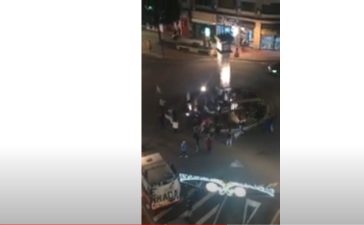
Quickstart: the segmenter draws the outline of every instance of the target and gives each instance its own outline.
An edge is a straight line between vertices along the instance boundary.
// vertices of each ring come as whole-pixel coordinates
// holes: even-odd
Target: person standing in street
[[[232,146],[232,142],[233,136],[231,129],[229,129],[227,135],[226,146],[231,147]]]
[[[200,140],[200,136],[198,126],[195,126],[193,129],[193,137],[195,141],[196,148],[196,152],[198,152],[200,150],[200,146],[199,142]]]
[[[179,124],[177,116],[177,114],[176,110],[172,110],[172,126],[174,133],[177,133],[178,132]]]
[[[274,120],[272,116],[268,121],[268,128],[270,133],[273,133],[274,131]]]
[[[165,107],[166,101],[164,99],[160,98],[159,101],[159,105],[160,111],[165,111]]]
[[[165,123],[164,119],[165,121],[165,117],[163,112],[161,112],[159,116],[159,120],[161,128],[164,128],[165,126],[164,121]]]
[[[185,140],[184,139],[181,143],[180,148],[180,155],[179,157],[189,158],[188,157],[187,148],[187,144]]]
[[[208,134],[206,140],[206,149],[208,153],[210,153],[212,149],[212,139],[210,135],[211,134]]]

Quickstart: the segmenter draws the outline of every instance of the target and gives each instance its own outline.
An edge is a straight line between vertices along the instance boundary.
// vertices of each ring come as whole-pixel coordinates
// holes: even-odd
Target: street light
[[[205,85],[203,85],[202,87],[201,85],[200,91],[202,92],[206,92],[206,90],[207,90]]]
[[[221,83],[224,88],[228,88],[230,85],[230,66],[229,64],[222,66],[221,75]]]
[[[208,43],[210,39],[211,33],[211,29],[209,27],[205,27],[204,32],[205,36],[205,40],[207,44]]]
[[[210,28],[209,27],[205,27],[204,33],[206,38],[210,38],[211,32]]]
[[[239,27],[237,26],[233,26],[232,28],[232,32],[235,42],[235,47],[236,47],[234,56],[237,57],[239,57],[238,44],[237,37],[239,33]]]
[[[239,34],[239,28],[237,26],[233,26],[232,29],[232,31],[234,38]]]

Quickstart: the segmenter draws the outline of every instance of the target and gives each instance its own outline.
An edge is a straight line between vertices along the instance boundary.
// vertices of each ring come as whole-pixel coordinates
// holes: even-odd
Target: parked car
[[[268,72],[273,75],[279,76],[280,74],[280,63],[274,63],[276,64],[269,65],[267,69],[268,69]]]

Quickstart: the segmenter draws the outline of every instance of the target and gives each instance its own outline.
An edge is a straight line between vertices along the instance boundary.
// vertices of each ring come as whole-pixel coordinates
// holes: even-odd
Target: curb
[[[143,56],[144,55],[152,56],[158,58],[162,58],[164,57],[160,54],[151,52],[142,52]]]
[[[193,47],[191,47],[183,45],[178,45],[177,43],[176,48],[179,51],[193,53],[202,55],[206,55],[210,56],[212,55],[211,51],[213,50],[209,49],[205,49]]]
[[[163,40],[163,42],[170,45],[174,45],[176,47],[171,47],[178,50],[182,52],[187,52],[196,54],[201,55],[207,55],[214,58],[217,56],[213,54],[214,49],[205,49],[191,46],[176,42],[171,41],[167,41]],[[233,61],[241,61],[263,63],[270,63],[280,61],[280,57],[278,57],[275,59],[255,59],[243,58],[239,58],[231,57],[230,60]]]
[[[231,58],[230,61],[243,61],[250,62],[265,63],[270,63],[280,61],[280,58],[274,59],[249,59],[235,58]]]

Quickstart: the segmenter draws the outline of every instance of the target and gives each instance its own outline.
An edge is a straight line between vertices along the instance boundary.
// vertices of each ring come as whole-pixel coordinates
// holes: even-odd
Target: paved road
[[[185,173],[210,177],[218,177],[226,180],[266,185],[270,183],[279,183],[279,131],[271,134],[260,128],[250,131],[234,142],[232,148],[228,148],[218,141],[214,141],[212,154],[208,154],[203,150],[197,153],[191,150],[193,143],[190,128],[182,128],[180,132],[176,134],[172,133],[170,128],[161,129],[158,122],[158,99],[155,93],[155,85],[159,84],[168,102],[183,97],[186,91],[196,89],[208,80],[218,80],[216,61],[212,58],[191,56],[181,53],[180,58],[176,59],[160,59],[143,55],[142,63],[142,141],[147,153],[160,152],[167,161],[174,163],[178,170]],[[210,195],[204,191],[203,185],[198,191],[192,191],[196,188],[184,187],[182,197],[192,192],[191,197],[196,204],[204,199],[209,198],[194,211],[192,219],[194,223],[229,223],[242,224],[244,217],[244,209],[247,198],[256,201],[261,204],[252,218],[247,221],[252,213],[252,208],[247,209],[245,222],[254,223],[269,223],[279,208],[279,195],[274,199],[265,197],[249,196],[243,199],[235,198],[225,198],[221,196],[205,197]],[[279,78],[269,76],[265,71],[266,64],[236,61],[231,63],[232,73],[232,85],[238,87],[244,87],[254,91],[275,108],[279,120]],[[149,212],[156,219],[155,223],[174,223],[185,211],[184,200],[181,203],[167,209],[168,211],[160,215]],[[179,144],[181,140],[187,140],[190,147],[190,157],[186,159],[178,157]],[[243,166],[242,168],[231,168],[230,164],[237,159]],[[279,192],[279,185],[276,190]]]
[[[178,223],[209,224],[222,224],[226,223],[231,224],[266,224],[270,222],[279,208],[279,196],[273,199],[262,195],[249,194],[244,198],[222,196],[218,194],[205,191],[201,184],[201,188],[192,187],[187,185],[182,185],[182,200],[173,206],[155,211],[153,211],[145,207],[145,209],[149,215],[153,223],[160,224],[171,223],[169,224]],[[187,199],[192,199],[192,215],[190,219],[185,218],[187,214],[186,207],[186,203]]]

